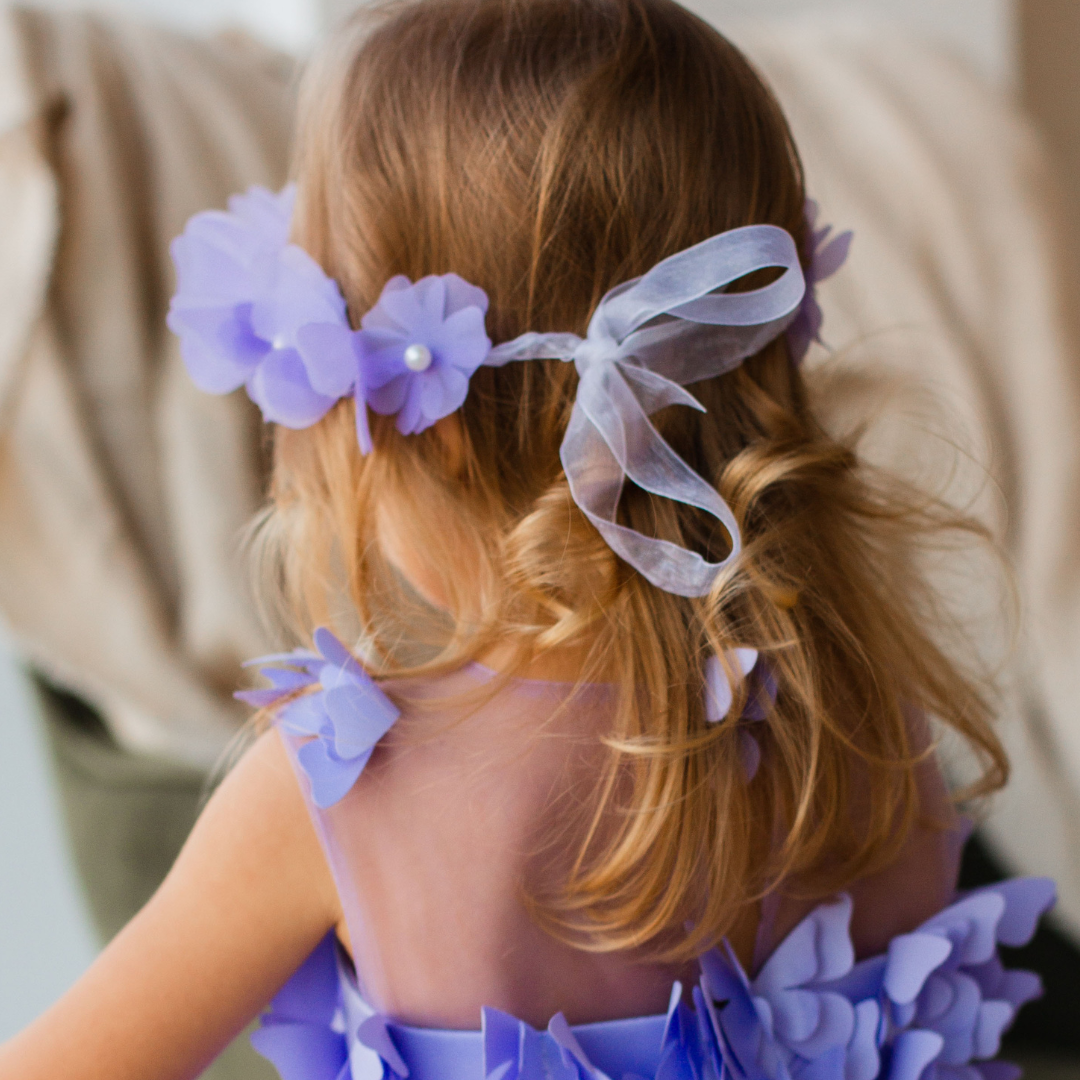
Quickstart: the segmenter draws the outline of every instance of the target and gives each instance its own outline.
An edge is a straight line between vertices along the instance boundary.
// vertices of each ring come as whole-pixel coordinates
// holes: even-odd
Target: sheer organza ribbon
[[[288,188],[277,196],[257,188],[230,201],[230,211],[198,213],[171,247],[179,275],[168,323],[180,337],[183,356],[197,384],[210,393],[227,393],[243,385],[269,421],[303,429],[319,421],[341,397],[355,396],[360,450],[372,450],[367,411],[396,416],[402,434],[417,434],[461,407],[477,367],[531,359],[572,360],[580,376],[578,395],[560,453],[574,500],[616,553],[661,589],[685,596],[706,595],[719,572],[740,552],[739,528],[727,503],[661,437],[648,417],[669,404],[703,408],[684,386],[730,371],[790,327],[793,359],[798,360],[820,328],[820,312],[806,283],[792,236],[776,226],[752,225],[715,236],[663,260],[641,277],[612,289],[599,304],[583,338],[567,333],[529,333],[492,349],[484,324],[489,299],[484,291],[451,273],[410,282],[399,276],[388,282],[378,302],[353,329],[340,288],[304,250],[288,242],[294,192]],[[640,534],[616,521],[625,479],[659,496],[700,508],[721,523],[732,541],[729,557],[715,564],[676,543]],[[818,281],[842,262],[850,237],[846,234],[827,243],[828,228],[815,231],[809,281]],[[782,271],[769,285],[745,293],[725,290],[748,274],[771,268]]]
[[[666,406],[678,404],[705,411],[685,386],[732,370],[783,332],[797,314],[807,288],[794,241],[783,228],[757,224],[723,233],[665,259],[640,278],[621,284],[603,297],[590,322],[585,339],[571,333],[529,333],[494,348],[484,362],[488,367],[531,359],[556,359],[574,363],[581,380],[560,455],[574,501],[614,551],[660,589],[686,597],[706,596],[719,572],[740,554],[742,540],[733,512],[717,491],[679,456],[656,430],[649,417]],[[716,518],[730,535],[731,552],[716,563],[669,540],[646,536],[615,520],[626,477],[653,494],[701,509]],[[748,292],[730,293],[720,291],[753,272],[773,268],[783,271],[772,283]]]

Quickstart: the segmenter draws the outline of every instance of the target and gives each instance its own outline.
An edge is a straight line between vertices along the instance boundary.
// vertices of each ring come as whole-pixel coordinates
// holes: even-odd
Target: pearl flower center
[[[432,365],[432,354],[429,348],[423,344],[415,343],[410,345],[405,349],[403,358],[406,366],[409,370],[417,373],[425,371]]]

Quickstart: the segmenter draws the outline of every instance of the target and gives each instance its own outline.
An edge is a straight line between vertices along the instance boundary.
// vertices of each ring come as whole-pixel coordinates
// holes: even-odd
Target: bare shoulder
[[[252,746],[209,801],[169,876],[149,903],[107,948],[74,988],[32,1026],[0,1049],[0,1073],[12,1080],[30,1080],[58,1075],[77,1075],[86,1080],[185,1080],[196,1075],[263,1007],[340,918],[333,881],[285,749],[276,733],[267,733]]]
[[[919,794],[919,815],[896,861],[886,868],[855,883],[850,889],[854,904],[852,934],[858,956],[874,955],[884,950],[893,937],[911,931],[953,901],[964,834],[961,820],[951,800],[936,760],[931,757],[916,767],[916,777]]]
[[[910,932],[953,902],[965,829],[950,797],[936,759],[931,754],[914,768],[919,801],[916,819],[895,859],[882,869],[852,882],[845,889],[853,901],[851,936],[858,958],[882,954],[895,936]],[[769,941],[774,947],[822,900],[797,899],[787,894],[777,903],[769,928]]]

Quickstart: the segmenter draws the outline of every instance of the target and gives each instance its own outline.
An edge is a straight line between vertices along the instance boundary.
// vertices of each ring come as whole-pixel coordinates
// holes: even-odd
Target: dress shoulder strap
[[[339,802],[355,784],[371,756],[375,746],[399,718],[399,710],[344,645],[326,627],[315,630],[313,637],[317,652],[299,649],[250,661],[271,684],[270,688],[237,693],[239,699],[258,708],[277,708],[276,724],[283,734],[300,739],[311,738],[296,750],[296,760],[310,782],[310,798],[318,809],[325,810]]]

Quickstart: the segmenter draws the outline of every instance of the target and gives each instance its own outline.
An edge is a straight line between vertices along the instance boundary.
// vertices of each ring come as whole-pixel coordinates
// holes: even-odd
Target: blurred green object
[[[168,762],[131,754],[117,747],[97,713],[82,700],[51,685],[38,674],[32,680],[47,733],[67,834],[94,926],[103,945],[139,911],[161,883],[179,852],[212,786],[205,773]],[[272,1080],[277,1074],[271,1065],[252,1050],[246,1033],[235,1040],[203,1075],[203,1080]]]

